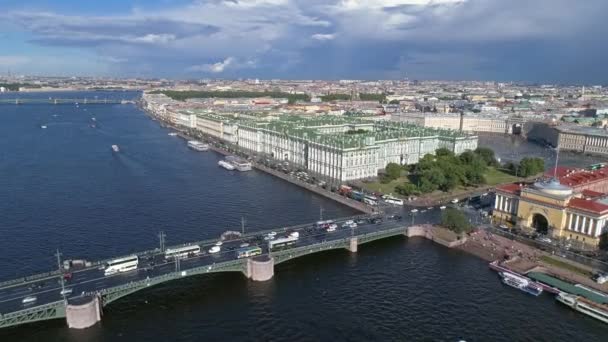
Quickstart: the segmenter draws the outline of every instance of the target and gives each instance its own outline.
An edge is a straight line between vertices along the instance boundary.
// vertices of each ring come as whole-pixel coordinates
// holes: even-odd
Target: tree
[[[460,211],[453,208],[448,208],[443,212],[441,220],[441,225],[450,230],[458,234],[469,232],[472,228],[465,214]]]
[[[488,166],[497,166],[498,164],[497,160],[496,160],[494,151],[492,149],[485,147],[478,147],[474,152],[482,158]]]
[[[410,183],[405,183],[395,187],[395,191],[399,194],[405,196],[416,195],[420,193],[418,189],[414,184]]]
[[[398,100],[393,100],[389,101],[389,104],[395,105],[396,104],[400,104],[400,101]]]
[[[478,157],[474,152],[470,151],[464,151],[459,157],[461,161],[465,164],[470,164],[472,163],[474,159]]]
[[[519,176],[523,177],[527,177],[531,176],[536,175],[544,171],[545,168],[544,163],[544,159],[536,157],[530,158],[531,157],[526,157],[521,160],[519,164],[518,171]]]
[[[454,153],[448,149],[446,148],[440,148],[436,150],[435,153],[437,157],[445,157],[454,156]]]
[[[420,181],[418,188],[421,193],[429,193],[434,191],[437,190],[438,186],[434,184],[427,179],[425,178],[421,178]]]
[[[385,168],[386,177],[392,180],[399,178],[401,174],[402,169],[401,165],[400,165],[396,163],[388,163],[386,167]]]

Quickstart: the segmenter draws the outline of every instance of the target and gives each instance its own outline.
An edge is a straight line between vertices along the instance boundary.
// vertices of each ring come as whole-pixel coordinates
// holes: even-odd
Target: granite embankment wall
[[[449,248],[453,248],[461,245],[465,243],[467,239],[464,237],[458,240],[452,241],[448,241],[438,236],[437,232],[441,228],[430,225],[421,225],[417,226],[413,226],[408,228],[407,233],[407,237],[423,237],[444,246]]]

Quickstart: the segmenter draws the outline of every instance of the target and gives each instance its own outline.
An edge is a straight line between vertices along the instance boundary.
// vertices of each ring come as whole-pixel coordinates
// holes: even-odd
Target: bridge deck
[[[271,230],[247,234],[236,240],[223,242],[221,253],[211,254],[207,252],[217,241],[217,239],[200,241],[188,245],[199,245],[202,250],[201,254],[176,261],[175,259],[165,260],[164,254],[158,249],[138,253],[139,263],[137,270],[105,276],[102,265],[108,260],[93,263],[91,267],[84,268],[72,271],[72,277],[64,286],[72,290],[68,297],[72,298],[97,294],[101,296],[103,306],[118,299],[145,288],[186,276],[217,272],[246,272],[247,259],[237,259],[236,251],[244,241],[262,247],[263,253],[275,257],[275,264],[287,261],[300,256],[332,249],[347,247],[352,237],[356,237],[359,244],[379,239],[404,234],[410,219],[398,220],[386,219],[380,224],[366,222],[355,228],[341,228],[342,223],[351,219],[363,219],[363,216],[335,220],[339,227],[334,233],[312,228],[312,223],[286,228],[276,229],[277,236],[284,235],[286,231],[298,231],[300,236],[296,244],[287,249],[269,251],[267,242],[262,237]],[[65,306],[61,292],[60,278],[63,272],[55,271],[0,283],[0,328],[39,320],[65,317]],[[29,306],[22,304],[22,300],[29,296],[35,296],[37,301]]]

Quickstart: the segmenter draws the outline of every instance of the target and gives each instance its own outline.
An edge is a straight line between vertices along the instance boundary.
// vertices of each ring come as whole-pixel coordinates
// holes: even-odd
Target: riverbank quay
[[[247,159],[251,163],[252,167],[317,194],[349,207],[365,214],[373,214],[378,213],[377,209],[364,203],[342,196],[316,185],[307,183],[276,170],[272,169],[257,162],[247,153],[236,146],[232,146],[216,140],[212,137],[183,128],[175,126],[163,120],[159,117],[148,111],[142,108],[143,110],[156,120],[160,122],[163,127],[168,127],[177,131],[178,136],[186,140],[202,140],[209,144],[209,148],[213,151],[226,156],[231,155],[235,155]]]
[[[591,267],[566,259],[527,245],[520,242],[509,239],[486,230],[479,230],[469,236],[466,242],[456,248],[490,262],[497,260],[501,261],[502,265],[520,274],[527,274],[532,272],[543,273],[573,284],[579,284],[604,292],[608,292],[608,284],[599,284],[592,280],[588,275],[592,274],[593,270]],[[573,269],[567,269],[559,265],[571,265]],[[576,269],[586,271],[587,275],[584,272],[571,270]]]

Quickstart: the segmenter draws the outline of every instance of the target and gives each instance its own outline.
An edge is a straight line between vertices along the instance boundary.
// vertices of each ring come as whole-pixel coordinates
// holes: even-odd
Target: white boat
[[[37,301],[37,297],[35,296],[27,296],[29,297],[25,297],[22,301],[22,304],[31,304]]]
[[[211,254],[219,253],[221,249],[221,247],[216,245],[214,245],[214,246],[210,248],[208,252]]]
[[[239,171],[243,172],[252,170],[252,165],[249,161],[239,158],[235,156],[226,156],[226,161],[231,164]]]
[[[507,285],[533,295],[536,296],[540,295],[543,291],[543,289],[540,285],[525,277],[508,272],[498,272],[502,279],[502,282]]]
[[[228,170],[233,170],[236,168],[233,165],[223,160],[222,160],[218,162],[218,165]]]
[[[561,292],[556,296],[556,300],[570,307],[575,310],[608,324],[608,306],[599,304],[591,301],[584,298],[563,292]]]
[[[48,127],[46,125],[42,125],[40,126],[42,129],[46,129]]]
[[[167,134],[170,136],[176,136],[179,134],[175,132],[171,132]]]
[[[119,145],[112,145],[111,147],[114,152],[119,152],[120,150],[118,146]]]
[[[209,149],[209,145],[196,140],[190,140],[189,142],[188,140],[187,146],[194,150],[199,151],[206,151]]]

